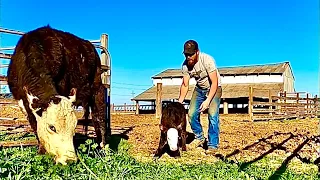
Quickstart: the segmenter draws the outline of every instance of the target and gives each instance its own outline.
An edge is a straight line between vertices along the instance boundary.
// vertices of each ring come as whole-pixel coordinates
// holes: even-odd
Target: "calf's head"
[[[177,151],[178,149],[179,132],[180,129],[181,131],[181,124],[175,128],[171,128],[167,129],[162,125],[160,125],[160,130],[162,131],[166,131],[166,135],[167,139],[166,138],[169,147],[171,151]]]
[[[77,120],[72,104],[76,99],[76,89],[72,89],[69,97],[59,96],[52,97],[49,103],[47,108],[43,110],[39,107],[37,107],[37,103],[38,97],[34,96],[25,89],[27,94],[27,98],[29,103],[29,107],[32,111],[32,114],[36,117],[37,123],[37,132],[40,142],[48,153],[55,155],[55,162],[60,164],[66,165],[68,161],[77,161],[77,157],[75,151],[73,143],[73,137],[75,134],[75,129],[77,124]]]

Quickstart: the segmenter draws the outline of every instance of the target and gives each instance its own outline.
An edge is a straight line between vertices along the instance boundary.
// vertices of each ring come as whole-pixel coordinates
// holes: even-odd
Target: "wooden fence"
[[[112,114],[138,114],[142,113],[142,114],[146,113],[150,113],[155,114],[156,112],[156,105],[138,105],[140,104],[133,105],[129,105],[125,103],[122,105],[116,105],[112,104],[110,110]],[[187,109],[189,108],[189,104],[185,103],[184,104],[185,108]],[[164,103],[166,102],[162,102],[162,104]]]
[[[139,111],[155,111],[156,107],[155,105],[129,105],[125,103],[122,105],[116,105],[112,104],[110,109],[111,113],[120,114],[124,113],[127,114],[138,114]]]
[[[319,99],[316,94],[313,98],[309,93],[303,92],[293,92],[289,93],[285,92],[279,92],[276,96],[271,94],[271,90],[267,89],[265,90],[249,87],[249,105],[248,110],[250,121],[261,120],[289,119],[296,118],[301,118],[299,119],[317,117],[319,114]],[[254,91],[265,91],[267,95],[267,98],[255,98]]]
[[[111,63],[110,54],[108,50],[108,42],[109,36],[106,34],[102,34],[99,40],[89,40],[95,47],[96,48],[101,50],[101,66],[104,71],[102,78],[102,81],[105,86],[107,90],[108,94],[110,94],[110,90],[111,68]],[[1,52],[1,51],[14,50],[16,46],[11,46],[13,47],[1,47],[0,49],[0,58],[3,59],[11,59],[12,55],[7,53]],[[0,28],[0,33],[5,33],[15,35],[22,35],[25,33],[21,31],[7,29],[3,28]],[[0,78],[0,87],[1,89],[1,85],[7,85],[6,81],[6,77],[2,76]],[[0,68],[8,68],[8,64],[1,64],[1,61],[0,63]]]

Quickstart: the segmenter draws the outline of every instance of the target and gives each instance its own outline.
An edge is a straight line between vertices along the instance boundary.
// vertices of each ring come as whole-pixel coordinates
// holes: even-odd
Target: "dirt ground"
[[[233,156],[239,159],[260,155],[274,149],[271,153],[275,155],[284,155],[292,152],[309,137],[309,138],[318,133],[318,120],[316,119],[293,120],[281,121],[259,122],[245,122],[241,120],[246,118],[242,115],[220,115],[220,133],[220,148],[218,153],[224,156],[232,157]],[[112,115],[112,126],[128,127],[133,126],[133,130],[128,133],[129,141],[134,147],[131,152],[133,155],[144,154],[145,157],[151,157],[158,146],[160,131],[158,126],[159,122],[154,115]],[[316,156],[316,142],[311,140],[299,151],[300,156],[311,158]],[[200,148],[194,149],[188,149],[187,145],[187,154],[193,155],[193,153],[200,155],[200,160],[202,160],[202,156],[205,157],[204,150]],[[203,127],[205,136],[207,137],[208,120],[206,115],[202,115],[201,120]],[[187,131],[191,133],[191,130],[189,124],[187,124]],[[235,150],[241,150],[236,153]],[[280,144],[281,147],[276,147]],[[199,159],[191,159],[194,160],[199,160]]]
[[[220,158],[237,162],[239,160],[245,160],[249,163],[255,162],[266,156],[272,157],[276,156],[281,157],[283,161],[290,160],[294,163],[300,164],[301,169],[308,165],[311,165],[318,156],[317,149],[319,145],[317,146],[314,136],[318,135],[319,119],[310,119],[279,121],[249,122],[242,120],[247,118],[243,115],[220,115],[220,146],[217,157],[205,155],[205,150],[201,148],[191,149],[187,146],[187,151],[182,153],[180,158],[174,158],[165,153],[158,161],[171,161],[179,163],[190,163],[213,162]],[[143,161],[151,161],[155,150],[158,146],[160,133],[159,124],[159,119],[156,119],[154,114],[148,115],[112,114],[111,127],[116,128],[132,127],[132,130],[127,133],[128,141],[133,147],[129,152],[137,159]],[[24,118],[23,114],[17,108],[0,106],[0,117],[11,117]],[[205,136],[207,136],[207,130],[208,124],[207,115],[201,115]],[[282,162],[273,162],[269,164],[279,166]],[[187,122],[187,132],[192,132]],[[77,117],[81,117],[81,112]]]

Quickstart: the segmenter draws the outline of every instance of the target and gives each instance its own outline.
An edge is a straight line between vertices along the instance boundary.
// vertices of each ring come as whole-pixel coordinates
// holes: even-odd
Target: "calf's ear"
[[[177,127],[177,129],[181,130],[182,128],[182,123],[180,123]]]

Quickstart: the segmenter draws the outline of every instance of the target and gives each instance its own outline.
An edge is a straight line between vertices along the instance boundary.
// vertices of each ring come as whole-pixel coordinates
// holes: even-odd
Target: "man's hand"
[[[183,79],[182,83],[180,87],[180,92],[178,100],[178,102],[183,103],[184,100],[187,94],[189,86],[189,82],[190,78],[189,76],[184,76]]]
[[[207,109],[208,109],[210,102],[207,98],[201,105],[199,109],[200,112],[202,112]]]

